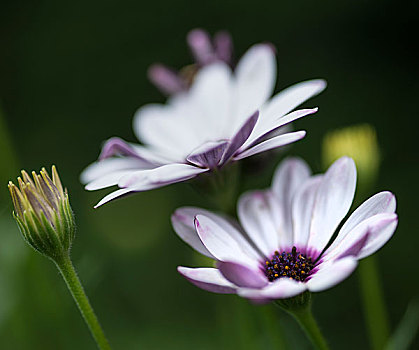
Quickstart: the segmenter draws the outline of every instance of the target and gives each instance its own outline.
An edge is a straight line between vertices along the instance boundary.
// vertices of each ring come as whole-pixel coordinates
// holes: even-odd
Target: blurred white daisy
[[[97,207],[119,196],[134,192],[144,191],[189,179],[208,171],[221,168],[230,162],[238,160],[297,141],[305,136],[306,131],[287,132],[283,130],[293,121],[316,112],[318,108],[294,110],[299,105],[322,91],[326,85],[325,80],[311,80],[294,85],[271,97],[276,82],[276,63],[274,53],[270,45],[260,44],[251,47],[238,63],[234,72],[225,62],[219,61],[205,66],[198,71],[189,90],[176,94],[165,104],[149,104],[139,109],[134,118],[133,126],[135,134],[144,145],[128,143],[119,138],[112,138],[105,143],[99,161],[89,166],[82,174],[81,179],[86,185],[86,190],[95,190],[117,185],[119,189],[102,199]]]

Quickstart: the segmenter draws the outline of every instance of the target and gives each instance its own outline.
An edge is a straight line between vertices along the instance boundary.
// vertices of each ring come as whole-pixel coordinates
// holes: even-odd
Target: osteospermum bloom
[[[150,104],[139,109],[134,118],[133,126],[135,134],[145,145],[131,144],[117,138],[112,138],[105,143],[98,162],[94,163],[83,172],[81,179],[86,185],[86,190],[95,190],[117,185],[120,189],[108,195],[99,202],[98,206],[122,195],[134,192],[144,191],[189,179],[208,171],[224,167],[227,163],[238,160],[297,141],[305,136],[305,131],[287,132],[288,124],[299,118],[315,113],[317,108],[292,111],[309,98],[321,92],[325,87],[324,80],[312,80],[300,83],[290,87],[270,98],[274,89],[276,77],[276,63],[274,53],[270,45],[261,44],[251,47],[239,62],[234,72],[226,63],[220,61],[203,67],[197,74],[189,90],[174,96],[165,104]]]
[[[186,91],[189,87],[197,70],[209,64],[220,61],[232,66],[232,55],[233,49],[231,35],[227,32],[223,31],[216,33],[212,41],[207,32],[201,29],[194,29],[187,34],[187,43],[195,61],[194,63],[185,67],[179,72],[176,71],[162,64],[157,63],[152,65],[148,71],[148,77],[153,84],[166,95],[170,95]]]
[[[223,217],[199,208],[180,208],[172,215],[172,224],[177,234],[194,249],[216,261],[216,267],[198,268],[178,267],[178,271],[191,282],[202,289],[217,293],[235,293],[243,297],[259,302],[292,297],[305,291],[318,292],[329,288],[339,283],[350,275],[357,265],[357,261],[376,252],[390,239],[397,225],[396,202],[394,195],[389,192],[381,192],[371,197],[356,209],[344,224],[334,240],[328,245],[336,229],[351,207],[355,191],[356,169],[352,158],[344,157],[336,161],[325,174],[312,176],[306,162],[295,158],[285,160],[276,171],[271,189],[243,194],[238,203],[238,216],[241,225]]]

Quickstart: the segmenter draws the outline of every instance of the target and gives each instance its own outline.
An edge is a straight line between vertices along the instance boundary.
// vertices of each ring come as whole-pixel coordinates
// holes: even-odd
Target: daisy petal
[[[147,73],[149,80],[160,90],[167,95],[175,94],[185,90],[186,87],[183,81],[178,75],[178,74],[169,68],[163,65],[159,64],[155,64],[150,66]]]
[[[187,42],[194,57],[198,64],[203,65],[210,63],[214,58],[214,52],[210,37],[209,37],[208,33],[201,29],[194,29],[188,33],[187,38]]]
[[[309,238],[313,210],[318,189],[322,179],[322,175],[318,175],[312,177],[302,184],[300,188],[296,191],[292,201],[292,224],[294,236],[293,245],[297,247],[301,252],[306,253],[305,249]]]
[[[134,172],[121,178],[118,184],[121,187],[127,187],[138,188],[140,191],[144,186],[155,185],[163,186],[192,178],[201,173],[208,171],[210,169],[204,169],[185,164],[178,164],[168,164],[153,169],[141,170]]]
[[[196,286],[200,288],[211,292],[223,294],[232,294],[236,292],[236,288],[233,284],[226,280],[218,270],[214,268],[190,268],[179,266],[177,269],[179,273],[183,276],[190,282]]]
[[[275,282],[271,283],[263,289],[259,289],[241,288],[237,290],[237,294],[241,296],[256,302],[261,301],[268,301],[277,299],[288,298],[295,296],[305,291],[307,288],[305,284],[300,282],[295,281],[289,278],[278,278]]]
[[[138,168],[134,170],[133,169],[127,170],[122,170],[110,172],[88,183],[85,187],[86,190],[91,191],[100,189],[112,186],[117,185],[120,179],[124,176],[131,174],[136,171],[138,171]]]
[[[350,209],[355,191],[356,181],[356,169],[354,161],[348,157],[342,157],[333,163],[325,174],[321,183],[318,189],[312,216],[308,246],[313,250],[310,255],[315,260],[317,257],[327,244],[341,221]]]
[[[172,226],[177,234],[180,238],[194,249],[200,253],[211,258],[215,259],[214,257],[203,244],[199,238],[198,234],[196,232],[194,222],[194,217],[199,214],[207,215],[210,214],[208,211],[198,208],[180,208],[175,211],[171,217]]]
[[[238,227],[237,221],[232,223],[223,217],[201,208],[193,207],[183,207],[176,210],[172,217],[172,222],[176,232],[185,242],[201,253],[215,259],[209,251],[205,247],[200,240],[195,228],[195,217],[198,215],[203,215],[209,218],[221,227],[232,239],[236,241],[244,252],[256,260],[260,259],[259,255],[249,243],[244,236],[234,225],[235,223]]]
[[[130,188],[123,188],[125,189],[120,189],[115,191],[111,193],[106,196],[95,205],[94,208],[97,208],[108,202],[109,202],[119,197],[123,196],[132,192],[134,192],[136,191]]]
[[[102,160],[118,155],[124,156],[135,157],[139,158],[139,157],[134,148],[130,146],[127,142],[117,137],[113,137],[105,142],[100,155],[98,159]]]
[[[271,120],[276,117],[284,115],[290,112],[307,100],[312,97],[318,94],[324,90],[326,86],[326,82],[320,79],[318,80],[312,80],[299,83],[292,86],[282,91],[277,94],[271,99],[266,107],[263,111],[263,115],[265,119]]]
[[[318,270],[306,284],[308,288],[311,292],[318,292],[332,287],[343,281],[345,279],[353,272],[357,265],[357,261],[352,257],[347,257],[329,264],[325,264],[323,267],[320,265]]]
[[[325,260],[338,259],[345,256],[351,255],[359,259],[360,259],[372,254],[383,246],[391,237],[394,232],[397,225],[397,215],[393,213],[380,213],[364,220],[356,226],[350,231],[345,233],[345,237],[341,239],[342,229],[335,240],[325,252],[321,258]]]
[[[234,284],[240,287],[257,288],[261,288],[268,284],[268,281],[265,275],[258,269],[253,269],[248,267],[244,265],[233,262],[218,262],[217,266],[223,276],[228,280]]]
[[[334,243],[338,243],[345,238],[347,233],[348,233],[356,226],[364,220],[377,214],[382,213],[394,213],[396,209],[396,201],[395,197],[392,193],[387,191],[383,191],[374,195],[363,203],[353,212],[345,223],[342,227],[339,234]]]
[[[188,156],[186,160],[191,163],[198,166],[212,169],[216,167],[219,163],[229,144],[227,141],[220,141],[218,142],[208,142],[203,145],[194,151]]]
[[[238,160],[249,157],[256,154],[272,149],[280,147],[297,141],[301,139],[307,134],[304,130],[295,132],[279,135],[260,143],[253,146],[248,149],[237,154],[233,159]]]
[[[309,177],[311,172],[310,169],[304,161],[298,158],[287,158],[282,162],[275,172],[272,184],[272,190],[276,196],[279,203],[280,211],[277,213],[279,224],[282,228],[281,241],[281,247],[291,247],[293,243],[292,235],[293,231],[291,208],[292,206],[292,199],[295,193]]]
[[[195,227],[201,241],[211,254],[219,261],[227,261],[243,263],[249,266],[258,266],[258,261],[253,257],[248,255],[246,251],[242,249],[239,243],[222,227],[208,217],[203,215],[197,215],[195,219]]]
[[[111,172],[124,170],[133,169],[149,168],[149,165],[146,166],[143,161],[137,158],[129,157],[122,158],[108,158],[101,161],[98,161],[91,164],[84,170],[80,176],[80,179],[82,183],[86,184],[95,180]]]
[[[264,44],[259,44],[250,48],[240,60],[235,70],[237,99],[237,116],[247,116],[259,109],[268,99],[271,95],[274,89],[276,74],[276,62],[274,52],[271,46]]]
[[[240,222],[251,240],[262,253],[265,257],[269,257],[275,250],[279,249],[280,224],[277,220],[277,214],[280,210],[277,199],[271,191],[253,191],[243,194],[240,198],[238,204],[238,215]]]

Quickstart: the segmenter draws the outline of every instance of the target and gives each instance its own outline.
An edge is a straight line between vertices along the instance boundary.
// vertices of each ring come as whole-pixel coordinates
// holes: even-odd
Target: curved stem
[[[89,328],[92,335],[96,342],[99,349],[104,350],[110,350],[111,348],[107,340],[90,303],[86,295],[72,263],[70,258],[67,254],[60,259],[56,259],[55,262],[67,285],[85,321]]]
[[[290,314],[295,318],[310,340],[315,348],[321,350],[328,350],[329,348],[312,314],[311,310],[309,308],[296,311],[291,311]]]

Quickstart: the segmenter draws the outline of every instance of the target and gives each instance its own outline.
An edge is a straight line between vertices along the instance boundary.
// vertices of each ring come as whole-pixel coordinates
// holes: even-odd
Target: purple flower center
[[[284,251],[280,253],[276,250],[271,260],[266,260],[264,268],[265,270],[265,274],[271,282],[277,279],[282,277],[286,277],[291,278],[297,281],[304,281],[309,275],[314,266],[314,264],[311,258],[297,251],[296,247],[294,245],[291,252]]]

